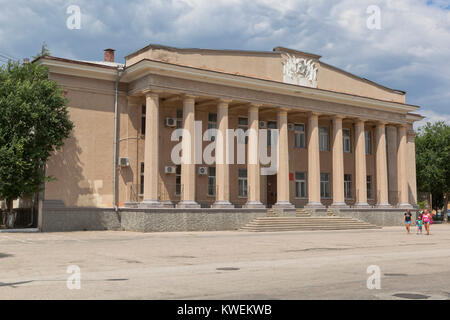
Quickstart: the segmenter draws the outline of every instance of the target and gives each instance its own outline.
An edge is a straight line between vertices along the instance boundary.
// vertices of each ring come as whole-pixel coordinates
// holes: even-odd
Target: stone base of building
[[[267,209],[211,209],[213,208],[204,209],[152,208],[154,209],[128,208],[121,208],[116,212],[112,209],[88,208],[56,208],[43,211],[40,230],[44,232],[85,231],[89,230],[93,231],[104,230],[148,232],[202,231],[216,231],[237,230],[251,221],[258,217],[264,217],[267,213]]]
[[[405,209],[412,209],[414,208],[411,204],[407,203],[400,203],[399,205],[398,203],[398,208]]]
[[[194,201],[180,201],[176,206],[176,208],[185,209],[196,209],[201,207],[201,205]]]
[[[119,230],[145,232],[199,231],[215,231],[236,230],[258,217],[265,217],[267,213],[267,208],[240,208],[224,209],[204,208],[200,209],[156,208],[149,209],[135,208],[120,208],[117,212],[113,209],[91,208],[44,208],[41,216],[39,229],[44,232],[53,232],[95,230]],[[326,216],[332,214],[337,216],[350,217],[379,226],[402,226],[404,209],[400,208],[381,209],[377,208],[331,208],[306,209],[313,216]],[[296,210],[291,208],[279,208],[274,210],[277,216],[296,216]]]
[[[307,209],[322,209],[327,208],[320,202],[310,202],[304,207]]]
[[[222,209],[231,209],[236,207],[231,203],[228,201],[217,201],[212,204],[211,208]]]
[[[349,207],[346,203],[342,202],[338,203],[333,203],[331,206],[331,208],[349,208]]]
[[[163,208],[164,206],[164,204],[158,200],[145,200],[141,202],[140,202],[138,207],[141,208],[145,209],[148,208]]]
[[[364,209],[371,208],[371,206],[366,202],[359,202],[361,203],[357,203],[351,207],[355,208],[359,208]]]
[[[326,209],[310,210],[309,212],[314,216],[324,216],[329,215],[331,210],[335,216],[340,216],[345,217],[349,217],[373,224],[374,225],[383,227],[384,226],[400,226],[403,224],[404,214],[404,209],[398,208],[375,208],[371,207],[367,208],[355,208],[332,208]]]
[[[281,201],[276,203],[271,207],[274,209],[292,209],[296,207],[291,203],[287,201]]]
[[[265,205],[259,201],[248,201],[243,207],[243,208],[252,209],[266,209]]]

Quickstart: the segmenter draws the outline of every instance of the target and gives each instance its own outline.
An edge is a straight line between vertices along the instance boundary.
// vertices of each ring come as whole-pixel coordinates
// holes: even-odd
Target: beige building
[[[58,179],[45,185],[45,202],[52,206],[110,208],[115,206],[148,208],[169,207],[187,208],[208,207],[222,208],[239,207],[257,208],[272,207],[286,208],[299,207],[407,207],[416,205],[415,149],[413,123],[423,118],[413,113],[419,107],[406,104],[405,92],[388,88],[324,63],[317,55],[280,47],[267,51],[246,51],[172,48],[158,45],[150,45],[127,56],[125,65],[114,63],[114,50],[105,50],[105,62],[92,62],[49,57],[40,58],[37,62],[48,67],[52,78],[64,87],[71,119],[76,126],[63,148],[47,162],[47,173]],[[194,146],[199,143],[193,138],[195,121],[202,121],[203,131],[215,127],[221,132],[231,129],[279,129],[279,169],[276,175],[260,175],[262,165],[249,163],[248,156],[258,155],[259,135],[251,135],[236,143],[235,148],[244,145],[247,155],[244,164],[173,164],[170,154],[179,141],[171,141],[171,133],[179,127],[192,134],[190,147],[182,151],[194,156]],[[225,148],[225,139],[217,139],[216,152]],[[184,135],[182,144],[188,146],[189,135]],[[202,141],[203,151],[212,141]],[[115,113],[117,89],[117,113]]]

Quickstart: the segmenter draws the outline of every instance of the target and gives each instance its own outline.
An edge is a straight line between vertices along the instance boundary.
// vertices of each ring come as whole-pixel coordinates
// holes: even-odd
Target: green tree
[[[52,178],[45,176],[44,165],[53,152],[63,146],[64,140],[70,135],[73,125],[69,118],[66,106],[67,101],[64,97],[62,88],[55,82],[49,79],[47,68],[36,64],[22,64],[10,61],[7,65],[0,68],[0,198],[5,199],[8,210],[7,227],[13,227],[15,216],[12,210],[12,201],[20,196],[31,195],[40,191],[44,183]]]
[[[442,121],[433,124],[429,122],[418,130],[416,137],[416,154],[417,182],[418,190],[424,192],[431,192],[433,197],[434,207],[438,208],[443,205],[446,209],[448,205],[448,199],[450,192],[450,126]]]
[[[42,57],[49,56],[51,55],[50,50],[49,50],[47,45],[44,41],[41,47],[41,52],[34,56],[33,57],[34,60],[39,58]]]

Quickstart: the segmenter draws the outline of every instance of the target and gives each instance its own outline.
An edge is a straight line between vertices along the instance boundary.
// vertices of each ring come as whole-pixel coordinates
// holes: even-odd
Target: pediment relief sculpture
[[[317,88],[317,79],[318,69],[313,59],[300,58],[287,54],[287,58],[283,63],[283,74],[284,78],[283,81],[287,83],[305,86]]]

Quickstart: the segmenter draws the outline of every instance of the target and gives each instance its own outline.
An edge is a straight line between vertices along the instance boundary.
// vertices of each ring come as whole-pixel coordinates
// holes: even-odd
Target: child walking
[[[422,212],[420,212],[418,217],[416,221],[416,227],[417,231],[416,234],[418,235],[419,233],[422,234],[422,225],[423,227],[422,221],[423,223],[422,218],[423,220]]]

